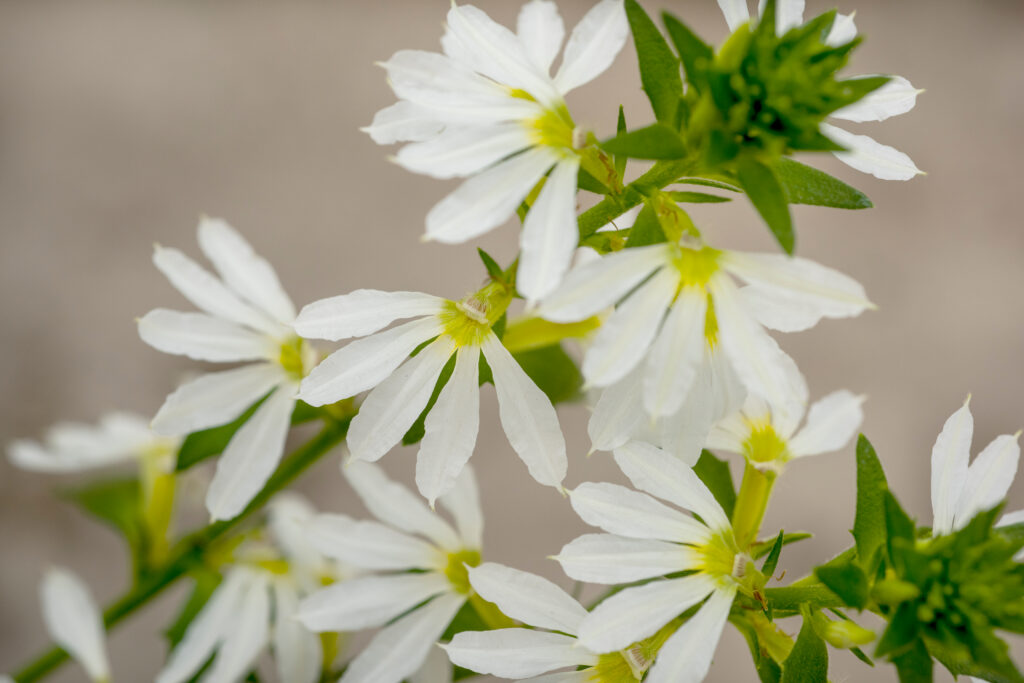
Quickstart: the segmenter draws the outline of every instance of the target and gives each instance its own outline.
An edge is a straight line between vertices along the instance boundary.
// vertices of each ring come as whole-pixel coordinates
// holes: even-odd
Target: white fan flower
[[[572,505],[583,520],[610,533],[584,535],[567,544],[556,558],[568,576],[580,581],[613,585],[657,578],[649,583],[623,589],[602,602],[583,620],[578,633],[579,641],[590,651],[600,653],[617,652],[658,635],[667,626],[674,627],[682,613],[703,602],[698,611],[665,639],[652,665],[648,657],[641,666],[650,666],[646,683],[692,683],[704,680],[735,596],[752,560],[738,549],[728,517],[698,476],[677,458],[648,444],[633,442],[614,451],[615,460],[634,486],[645,493],[608,483],[583,483],[570,493]],[[701,522],[657,501],[653,495],[699,515]],[[679,570],[693,572],[681,578],[657,579]]]
[[[156,683],[180,683],[191,680],[212,655],[216,657],[201,679],[205,683],[233,683],[242,679],[255,665],[257,658],[269,647],[273,650],[278,679],[290,683],[314,683],[320,679],[323,656],[320,638],[303,627],[296,618],[299,600],[327,582],[341,578],[343,570],[316,551],[305,538],[305,528],[314,516],[314,509],[305,501],[294,494],[275,498],[268,508],[268,540],[248,540],[235,551],[232,563],[207,603],[188,626],[183,637],[156,678]]]
[[[820,132],[847,150],[834,153],[837,158],[855,169],[884,180],[908,180],[922,173],[908,155],[864,135],[854,134],[830,124],[822,123]],[[916,98],[922,91],[913,87],[907,79],[900,76],[890,76],[891,80],[857,102],[832,113],[831,117],[855,123],[880,121],[908,112],[915,106]],[[805,0],[778,0],[776,7],[776,31],[781,34],[803,23]],[[844,45],[856,37],[857,32],[852,15],[838,14],[825,41],[830,46]],[[747,0],[718,0],[730,30],[734,31],[750,19]],[[765,0],[759,0],[758,14],[763,11]]]
[[[82,665],[90,679],[95,683],[110,683],[111,677],[105,641],[105,630],[102,615],[91,594],[80,578],[68,570],[54,567],[48,570],[44,576],[40,589],[43,615],[47,631],[56,643]]]
[[[580,137],[563,98],[569,91],[597,77],[609,67],[630,34],[622,0],[601,0],[585,15],[569,36],[558,72],[550,77],[550,68],[561,47],[565,31],[555,3],[545,0],[532,0],[521,8],[516,33],[495,22],[474,5],[455,5],[449,10],[442,45],[444,54],[412,50],[399,51],[383,64],[399,102],[377,113],[371,126],[365,129],[378,144],[412,141],[398,152],[396,161],[409,170],[441,178],[473,176],[429,211],[426,221],[426,237],[448,243],[461,243],[493,229],[508,220],[535,186],[549,174],[525,221],[521,241],[521,258],[516,285],[529,301],[537,301],[555,288],[569,266],[577,241],[575,206],[577,174],[581,164]]]
[[[377,572],[332,585],[305,598],[299,606],[298,619],[313,632],[354,631],[385,626],[348,665],[340,683],[397,683],[421,668],[439,638],[472,593],[466,567],[480,564],[483,522],[475,479],[470,467],[464,468],[453,489],[439,500],[453,516],[455,527],[426,506],[419,497],[400,484],[387,478],[377,465],[353,460],[342,470],[361,500],[379,521],[357,521],[343,515],[321,514],[308,526],[309,539],[321,553],[360,568]]]
[[[454,355],[454,369],[426,419],[425,432],[417,459],[416,482],[420,492],[432,502],[451,488],[474,450],[479,424],[479,361],[482,353],[491,370],[499,404],[500,417],[510,443],[537,482],[559,488],[567,469],[565,443],[555,410],[547,396],[530,379],[490,328],[505,311],[511,294],[504,284],[494,283],[458,302],[420,293],[362,290],[312,303],[303,308],[294,326],[302,337],[334,340],[363,336],[325,358],[302,382],[300,398],[312,405],[331,403],[371,389],[349,429],[347,443],[354,460],[376,461],[398,443],[424,409],[445,366]],[[415,319],[382,332],[387,325],[402,317]],[[414,357],[408,355],[425,343]]]
[[[220,458],[205,501],[213,520],[229,519],[239,514],[261,489],[281,459],[300,380],[315,361],[315,353],[292,329],[296,311],[272,267],[225,221],[203,217],[198,228],[199,246],[221,276],[217,278],[177,249],[156,247],[153,261],[183,295],[204,312],[186,313],[164,309],[152,310],[139,321],[140,338],[158,350],[210,362],[256,362],[224,371],[205,374],[183,385],[169,395],[153,421],[153,429],[159,434],[182,435],[231,422],[262,398],[262,403],[232,438]]]

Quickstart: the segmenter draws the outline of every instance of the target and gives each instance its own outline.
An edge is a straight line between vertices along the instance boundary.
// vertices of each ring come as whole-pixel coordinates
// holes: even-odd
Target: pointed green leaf
[[[618,178],[623,181],[628,158],[620,155],[613,155],[613,165]],[[620,105],[618,115],[616,131],[616,135],[622,135],[627,132],[626,121],[622,105]]]
[[[873,204],[866,195],[836,178],[819,170],[790,159],[781,159],[776,162],[774,170],[789,203],[823,206],[853,210],[871,208]]]
[[[489,275],[493,280],[502,281],[504,278],[504,274],[502,269],[500,266],[487,252],[480,248],[478,248],[478,254],[486,269]]]
[[[900,683],[932,683],[934,666],[931,658],[923,643],[919,639],[911,649],[893,658],[893,662],[896,667]]]
[[[731,201],[731,198],[699,192],[687,191],[668,191],[663,193],[669,196],[678,203],[723,203]]]
[[[718,458],[712,453],[705,449],[692,469],[708,488],[728,517],[732,518],[736,500],[736,491],[730,468],[727,462]]]
[[[654,209],[650,204],[646,204],[638,215],[630,231],[625,247],[629,248],[661,243],[667,241]]]
[[[649,99],[657,121],[674,125],[678,103],[683,94],[679,60],[672,51],[662,35],[648,15],[635,0],[626,0],[625,8],[636,48],[638,59],[642,86]]]
[[[823,566],[814,569],[818,579],[843,600],[847,606],[862,609],[866,606],[868,598],[868,578],[860,567],[851,563]]]
[[[142,560],[145,556],[145,533],[141,513],[142,495],[138,479],[134,478],[101,481],[61,494],[66,498],[122,535],[126,541],[135,574],[142,568]]]
[[[870,442],[860,434],[856,447],[857,499],[853,535],[855,539],[859,565],[864,568],[868,566],[879,547],[885,542],[886,536],[884,494],[887,489],[887,481],[878,457]]]
[[[693,178],[685,177],[677,180],[676,183],[711,187],[737,193],[742,192],[741,188],[735,186],[723,181],[705,178]]]
[[[605,185],[585,169],[580,168],[577,175],[577,186],[581,189],[596,194],[606,195],[611,192]]]
[[[758,559],[766,555],[774,547],[775,539],[760,541],[751,545],[750,554],[753,559]],[[806,532],[793,532],[783,534],[782,546],[784,547],[793,543],[812,538],[813,534]]]
[[[810,615],[806,613],[796,642],[790,654],[783,664],[781,683],[827,683],[828,678],[828,654],[826,644],[814,629]]]
[[[620,134],[602,143],[603,148],[614,155],[625,156],[631,158],[663,160],[679,159],[685,156],[687,151],[682,139],[676,130],[662,123],[656,123],[649,126]]]
[[[757,160],[749,157],[743,157],[738,160],[737,169],[739,182],[755,207],[779,243],[786,252],[792,254],[795,244],[795,237],[789,209],[783,189],[771,168]]]
[[[762,566],[761,571],[765,576],[771,577],[774,573],[779,561],[785,537],[784,531],[780,531],[773,544],[769,553]]]
[[[402,445],[411,445],[419,442],[425,436],[425,421],[428,414],[436,403],[442,390],[447,383],[454,371],[456,360],[456,355],[452,354],[439,375],[431,395],[426,405],[413,424],[402,437]],[[480,360],[483,361],[483,355]]]
[[[696,80],[697,74],[701,72],[705,64],[713,58],[713,50],[682,22],[671,14],[663,11],[662,18],[671,39],[680,55],[689,82],[700,88],[700,84]]]

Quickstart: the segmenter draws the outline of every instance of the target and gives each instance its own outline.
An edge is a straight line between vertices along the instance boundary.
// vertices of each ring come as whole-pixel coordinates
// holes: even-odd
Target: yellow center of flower
[[[705,319],[704,333],[707,345],[714,349],[718,343],[718,329],[717,318],[714,309],[712,298],[709,293]]]
[[[779,461],[784,462],[790,459],[787,443],[776,432],[771,424],[764,420],[750,421],[751,433],[743,443],[743,453],[752,463],[769,463]]]
[[[642,679],[645,673],[649,669],[662,645],[682,624],[682,620],[676,619],[663,626],[655,635],[633,644],[621,651],[599,655],[598,663],[588,672],[588,680],[597,683],[634,683]]]
[[[512,298],[511,288],[506,283],[492,282],[477,292],[457,302],[448,300],[439,315],[443,328],[443,333],[452,339],[458,347],[475,345],[480,346],[491,332],[491,328],[505,312]]]
[[[679,272],[681,277],[680,287],[689,286],[705,286],[711,278],[719,269],[719,261],[722,251],[706,246],[698,248],[682,247],[681,245],[673,256],[672,262]]]
[[[467,567],[477,567],[481,562],[481,555],[479,551],[473,550],[461,550],[448,555],[447,564],[444,573],[456,591],[467,596],[473,591],[469,580]]]
[[[737,567],[737,559],[739,552],[731,531],[719,532],[703,545],[697,548],[698,557],[695,568],[700,570],[714,577],[729,577],[742,578],[735,575],[738,571],[742,575],[743,567]]]
[[[530,132],[535,145],[552,147],[571,151],[574,147],[574,133],[575,125],[567,109],[563,104],[554,109],[547,109],[539,116],[528,123]]]
[[[304,340],[296,336],[281,344],[278,362],[290,377],[300,380],[304,378],[306,370],[306,357],[309,350]]]

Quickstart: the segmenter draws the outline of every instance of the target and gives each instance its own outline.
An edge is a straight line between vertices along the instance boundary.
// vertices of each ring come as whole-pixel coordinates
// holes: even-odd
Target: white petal
[[[996,525],[998,527],[1010,526],[1024,523],[1024,509],[1008,513],[1007,513],[1000,519]]]
[[[299,336],[311,339],[325,339],[333,341],[354,337],[361,337],[377,332],[396,320],[439,314],[444,308],[446,300],[432,295],[404,291],[390,292],[368,289],[360,289],[347,294],[320,300],[304,306],[295,321],[294,327]]]
[[[715,589],[715,582],[701,573],[683,578],[657,581],[638,587],[627,588],[599,604],[584,621],[580,635],[581,642],[589,649],[595,652],[613,652],[654,634],[664,625],[690,607],[698,603]]]
[[[659,271],[647,282],[629,296],[604,323],[598,332],[591,347],[587,350],[582,367],[582,372],[588,383],[595,386],[607,386],[621,379],[644,358],[656,335],[677,288],[680,278],[679,272],[674,269],[666,268]]]
[[[428,653],[465,601],[465,596],[454,594],[446,594],[436,598],[426,605],[415,610],[390,625],[377,634],[370,643],[349,665],[339,683],[379,683],[398,682],[420,668]],[[394,653],[402,653],[400,657]]]
[[[375,461],[396,445],[413,424],[428,402],[443,368],[455,350],[455,343],[448,336],[442,336],[425,347],[414,357],[410,359],[390,376],[370,391],[350,425],[347,437],[347,443],[353,459]]]
[[[212,665],[200,679],[202,683],[234,683],[247,674],[269,641],[270,611],[269,586],[265,575],[258,574],[253,577],[239,602],[237,611],[232,615],[232,623]]]
[[[387,478],[379,467],[370,463],[350,460],[341,470],[360,499],[370,512],[380,520],[406,532],[422,534],[444,549],[453,551],[461,549],[460,541],[454,529],[438,515],[431,511],[421,499],[404,486]]]
[[[593,413],[588,423],[588,434],[592,443],[592,449],[609,451],[623,445],[635,436],[638,428],[646,417],[642,402],[643,368],[637,368],[621,380],[603,390],[594,408]]]
[[[400,101],[375,113],[371,125],[360,129],[370,135],[372,140],[378,144],[390,144],[402,141],[420,141],[428,139],[444,130],[444,124],[440,121],[427,109],[409,101]]]
[[[833,112],[831,116],[841,119],[856,122],[879,121],[908,112],[915,106],[917,96],[921,91],[915,88],[907,79],[900,76],[890,76],[891,80],[884,85],[867,95],[859,101]]]
[[[700,544],[709,540],[710,534],[707,528],[692,518],[664,505],[648,495],[612,483],[596,482],[584,482],[570,492],[570,500],[573,508],[583,521],[613,534],[635,538],[665,540],[679,543]]]
[[[291,414],[295,404],[294,387],[283,384],[269,396],[243,426],[233,436],[218,461],[215,473],[206,495],[206,506],[213,520],[224,520],[232,518],[241,512],[263,487],[281,459],[290,425]]]
[[[749,11],[746,0],[718,0],[718,3],[724,15],[730,31],[734,31],[750,19]]]
[[[406,145],[396,155],[395,161],[407,170],[441,179],[466,176],[476,173],[517,152],[531,146],[533,138],[529,129],[517,122],[489,126],[449,128],[437,136],[425,141]]]
[[[268,530],[273,543],[280,549],[295,569],[302,571],[320,571],[325,564],[323,555],[310,543],[307,528],[317,516],[314,508],[307,500],[298,494],[288,491],[276,494],[267,507],[268,515]]]
[[[295,319],[295,309],[291,300],[284,291],[272,266],[262,257],[256,253],[248,242],[235,230],[222,219],[204,218],[199,224],[198,235],[200,248],[213,264],[225,282],[238,294],[282,323],[289,324]]]
[[[947,533],[953,530],[955,512],[968,476],[968,463],[970,456],[970,447],[973,434],[973,416],[969,410],[969,397],[965,404],[950,416],[945,423],[933,446],[931,460],[931,496],[933,511],[933,533],[937,535]]]
[[[654,418],[670,415],[679,409],[693,386],[703,356],[705,345],[704,326],[707,309],[707,295],[702,287],[687,286],[682,288],[655,341],[645,364],[643,401],[645,410]]]
[[[574,322],[586,319],[613,305],[651,274],[653,270],[666,264],[668,257],[666,245],[658,244],[636,248],[624,249],[573,269],[565,278],[558,290],[546,298],[537,311],[538,316],[554,322]]]
[[[414,673],[408,677],[409,683],[451,683],[453,674],[453,667],[442,647],[438,646],[430,649],[421,667]]]
[[[359,577],[328,586],[303,599],[299,606],[298,618],[305,627],[315,632],[352,631],[381,626],[427,599],[451,590],[450,584],[444,575],[434,572]]]
[[[386,70],[389,84],[399,98],[413,102],[433,113],[448,106],[463,107],[469,102],[485,100],[500,95],[505,99],[512,99],[505,94],[501,86],[477,74],[466,65],[458,62],[445,55],[419,50],[400,50],[382,65]]]
[[[570,265],[578,237],[576,218],[576,186],[580,160],[578,156],[572,155],[558,162],[548,177],[536,201],[530,209],[525,219],[521,239],[520,261],[516,282],[517,288],[530,304],[538,301],[554,291],[562,280]]]
[[[561,66],[554,79],[559,91],[563,94],[592,80],[608,69],[624,45],[629,34],[629,27],[622,0],[600,0],[580,21],[574,28],[566,45]]]
[[[466,631],[456,634],[451,643],[443,647],[454,664],[481,673],[511,679],[519,679],[544,673],[561,668],[580,665],[594,666],[599,657],[577,646],[576,638],[560,634],[517,628],[507,628],[489,631]]]
[[[707,674],[737,591],[734,583],[713,592],[707,602],[665,642],[646,680],[650,683],[701,683]]]
[[[977,514],[993,507],[1004,500],[1017,471],[1020,456],[1019,435],[1002,435],[997,437],[978,455],[968,470],[964,487],[956,506],[954,524],[956,528],[962,528]]]
[[[660,449],[642,442],[634,441],[614,451],[615,462],[636,488],[696,513],[710,528],[719,530],[731,528],[728,518],[711,493],[691,468],[678,459]]]
[[[107,681],[110,675],[105,642],[105,632],[102,615],[87,587],[76,575],[65,569],[56,567],[48,569],[42,580],[41,589],[42,612],[47,631],[56,643],[81,664],[90,678],[95,681]]]
[[[847,15],[837,14],[829,33],[825,41],[826,45],[833,47],[844,45],[856,38],[857,32],[853,14]]]
[[[314,518],[307,527],[308,539],[317,550],[324,555],[361,568],[380,570],[395,570],[444,568],[447,560],[444,554],[434,546],[421,539],[396,530],[378,522],[351,519],[342,515],[322,514]]]
[[[788,333],[803,331],[811,328],[818,324],[822,317],[817,305],[803,301],[796,301],[791,298],[779,296],[777,292],[753,286],[740,287],[739,293],[744,307],[757,322],[768,329]]]
[[[141,339],[151,346],[165,353],[187,356],[196,360],[215,362],[230,362],[261,359],[276,359],[278,350],[271,340],[262,335],[231,322],[202,313],[187,313],[155,308],[138,321],[138,329]]]
[[[776,31],[778,35],[782,35],[791,29],[803,24],[803,15],[805,7],[805,0],[779,0],[776,5]],[[758,7],[758,12],[760,16],[763,12],[766,0],[759,0]]]
[[[588,668],[576,671],[563,672],[548,674],[523,680],[519,683],[588,683],[592,681],[593,670]]]
[[[554,59],[560,50],[565,33],[564,24],[555,3],[548,0],[533,0],[523,5],[518,16],[517,25],[517,35],[526,53],[543,73],[548,73]]]
[[[408,322],[391,329],[352,342],[333,353],[312,370],[302,382],[299,398],[314,406],[323,405],[353,396],[377,385],[395,371],[416,347],[439,333],[442,327],[438,319],[432,316]]]
[[[456,480],[454,487],[446,494],[440,498],[441,505],[451,513],[456,523],[457,530],[465,548],[476,549],[481,548],[483,540],[483,527],[484,523],[476,478],[471,466],[466,465]]]
[[[909,156],[889,146],[882,144],[867,136],[854,134],[831,125],[822,123],[821,132],[848,151],[834,153],[837,158],[857,170],[867,173],[884,180],[908,180],[921,173]]]
[[[751,428],[745,416],[741,413],[737,412],[718,422],[708,435],[707,448],[714,450],[723,450],[734,453],[740,454],[744,452],[744,443],[751,435]]]
[[[237,418],[249,407],[286,378],[279,364],[259,363],[219,372],[204,374],[182,385],[168,396],[152,422],[153,430],[159,434],[172,435],[183,435],[227,423]]]
[[[457,349],[455,369],[425,419],[425,433],[417,456],[416,467],[416,484],[421,494],[433,505],[438,497],[443,495],[452,489],[460,473],[473,453],[479,429],[479,392],[478,373],[480,352],[479,347],[468,346]]]
[[[587,534],[579,537],[564,546],[556,558],[566,575],[576,580],[599,584],[621,584],[663,576],[670,573],[697,568],[695,553],[690,547],[655,540],[630,538],[608,534]]]
[[[323,655],[320,638],[304,628],[296,618],[298,598],[295,588],[285,578],[273,582],[275,611],[273,638],[275,659],[279,681],[287,681],[291,683],[315,683],[320,680],[321,664]]]
[[[495,563],[486,563],[469,569],[469,580],[475,591],[486,600],[495,604],[505,615],[529,625],[575,634],[587,612],[575,599],[549,580],[533,574]]]
[[[461,243],[487,232],[503,223],[510,218],[523,200],[551,166],[555,164],[559,158],[556,152],[546,147],[536,147],[503,161],[468,179],[431,209],[426,218],[426,234],[428,238],[447,243]]]
[[[489,334],[482,345],[482,350],[492,371],[499,405],[499,412],[503,428],[513,448],[527,466],[531,476],[540,483],[549,486],[559,487],[567,472],[567,463],[565,443],[554,407],[546,395],[536,386],[494,334]]]
[[[663,449],[691,467],[696,464],[719,412],[722,402],[719,391],[715,384],[717,380],[713,373],[710,354],[705,343],[697,375],[683,403],[675,413],[666,416],[657,421],[657,442]]]
[[[711,377],[713,412],[714,419],[720,419],[737,411],[742,407],[747,394],[746,389],[738,377],[727,355],[717,346],[707,351],[707,362]],[[796,373],[795,362],[791,363]]]
[[[828,395],[812,405],[809,411],[806,425],[789,443],[790,450],[794,456],[799,457],[831,452],[842,448],[853,438],[863,421],[862,404],[866,397],[855,395],[848,391],[842,390]]]

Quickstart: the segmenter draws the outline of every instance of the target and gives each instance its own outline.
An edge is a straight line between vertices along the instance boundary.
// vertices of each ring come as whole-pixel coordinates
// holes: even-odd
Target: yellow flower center
[[[535,145],[551,147],[571,151],[574,147],[574,133],[575,125],[565,105],[560,105],[554,109],[547,109],[539,116],[527,123]]]
[[[713,349],[718,345],[718,329],[717,318],[714,309],[712,298],[709,293],[705,319],[704,333],[707,345]]]
[[[303,339],[295,336],[281,344],[278,361],[284,370],[292,377],[298,380],[303,379],[306,372],[307,358],[310,350]]]
[[[757,463],[787,462],[790,458],[787,443],[776,432],[771,424],[764,420],[750,421],[751,432],[743,444],[743,453],[751,462]]]
[[[491,328],[505,312],[512,298],[512,291],[508,284],[497,282],[492,282],[480,290],[458,302],[448,301],[439,315],[443,328],[443,333],[452,339],[458,347],[475,345],[480,346],[491,332]]]
[[[682,624],[682,620],[676,619],[663,626],[655,635],[633,644],[621,651],[599,655],[598,663],[589,671],[589,680],[598,683],[634,683],[642,679],[645,673],[649,669],[662,645]]]
[[[476,568],[481,562],[481,553],[476,550],[462,550],[449,554],[444,574],[456,591],[467,596],[473,591],[469,579],[467,566]]]
[[[695,569],[702,571],[713,577],[734,577],[737,572],[743,573],[743,568],[737,566],[737,558],[739,551],[731,531],[720,532],[714,536],[705,544],[696,548],[698,556]]]
[[[673,263],[680,273],[681,279],[680,287],[687,286],[705,286],[711,278],[719,269],[719,261],[722,251],[706,246],[695,249],[681,246],[677,250],[673,257]]]

